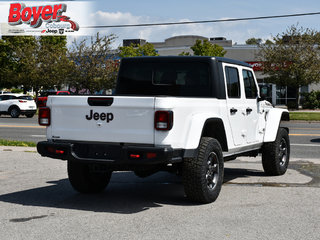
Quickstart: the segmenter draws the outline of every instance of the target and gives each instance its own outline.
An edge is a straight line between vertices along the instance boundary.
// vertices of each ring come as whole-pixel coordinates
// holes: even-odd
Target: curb
[[[0,146],[0,152],[37,152],[37,148],[35,147],[25,147],[9,146]]]
[[[289,124],[290,122],[301,123],[320,123],[320,120],[291,120],[290,118]]]

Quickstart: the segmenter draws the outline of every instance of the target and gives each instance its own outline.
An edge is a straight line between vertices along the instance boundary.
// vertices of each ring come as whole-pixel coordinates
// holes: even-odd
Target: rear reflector
[[[62,150],[56,150],[55,153],[58,154],[64,154],[64,151]]]
[[[66,152],[63,150],[55,149],[54,147],[48,147],[47,150],[48,152],[62,155]]]
[[[130,158],[135,159],[137,159],[141,157],[141,155],[139,154],[130,154]]]
[[[50,108],[45,107],[43,108],[39,108],[39,113],[38,117],[39,115],[38,121],[39,119],[39,125],[45,126],[49,126],[50,124]]]
[[[173,112],[171,111],[156,111],[155,114],[155,126],[154,126],[156,130],[165,131],[171,130],[173,126]]]
[[[152,159],[157,157],[157,154],[155,153],[147,153],[147,159]]]

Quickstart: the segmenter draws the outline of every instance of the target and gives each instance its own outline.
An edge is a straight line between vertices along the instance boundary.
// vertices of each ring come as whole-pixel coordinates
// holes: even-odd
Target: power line
[[[135,24],[131,24],[113,25],[90,26],[82,26],[82,28],[118,28],[137,27],[141,27],[158,26],[179,25],[192,24],[213,23],[227,22],[244,21],[256,20],[269,19],[282,18],[297,17],[304,16],[319,15],[320,13],[320,12],[311,12],[313,13],[308,13],[288,14],[284,15],[264,16],[257,17],[237,18],[224,19],[216,20],[212,20],[192,21],[176,22],[156,23]]]

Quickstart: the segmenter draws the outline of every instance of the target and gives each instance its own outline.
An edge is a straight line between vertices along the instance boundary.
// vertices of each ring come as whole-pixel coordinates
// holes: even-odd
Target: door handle
[[[246,111],[247,114],[249,114],[253,111],[252,110],[251,108],[247,108]]]
[[[235,114],[238,110],[234,108],[231,108],[230,111],[231,114]]]

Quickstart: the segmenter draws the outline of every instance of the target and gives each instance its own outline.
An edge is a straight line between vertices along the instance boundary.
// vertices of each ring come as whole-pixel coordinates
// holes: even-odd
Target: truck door
[[[242,73],[244,89],[245,93],[246,101],[245,99],[246,107],[245,105],[246,111],[246,121],[248,126],[247,129],[247,143],[262,142],[266,122],[264,118],[265,114],[263,110],[259,105],[258,98],[259,94],[258,93],[259,89],[253,73],[251,69],[242,69]]]
[[[253,72],[249,69],[242,69],[242,76],[244,85],[245,95],[245,108],[247,131],[247,135],[246,139],[247,143],[251,143],[258,142],[259,134],[259,121],[260,115],[258,105],[258,89],[254,76]]]
[[[226,85],[227,93],[227,101],[228,115],[229,121],[232,131],[232,135],[234,143],[237,146],[242,145],[246,143],[246,136],[245,119],[245,115],[244,102],[245,100],[241,93],[241,88],[240,75],[238,69],[236,65],[228,64],[223,63],[223,65],[225,76]]]

